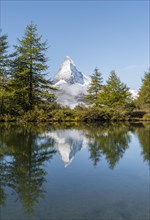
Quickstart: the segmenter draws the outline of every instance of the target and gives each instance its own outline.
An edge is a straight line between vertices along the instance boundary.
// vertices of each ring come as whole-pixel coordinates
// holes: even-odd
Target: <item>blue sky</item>
[[[47,39],[50,47],[47,54],[49,58],[49,75],[52,79],[66,55],[70,56],[74,61],[78,69],[85,74],[92,75],[94,67],[98,67],[103,76],[105,82],[107,79],[111,70],[115,70],[120,79],[132,89],[139,89],[144,72],[149,69],[149,17],[149,1],[93,1],[28,1],[0,0],[1,8],[1,18],[0,18],[2,33],[8,35],[9,44],[13,50],[12,45],[16,44],[17,38],[21,38],[24,34],[25,27],[32,21],[36,24],[40,35],[43,35],[43,40]]]

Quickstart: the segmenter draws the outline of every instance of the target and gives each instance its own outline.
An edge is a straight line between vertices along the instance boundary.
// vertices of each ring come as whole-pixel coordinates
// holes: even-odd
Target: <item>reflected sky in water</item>
[[[0,168],[1,172],[0,177],[0,219],[4,220],[31,219],[71,220],[112,219],[130,219],[132,220],[139,219],[149,220],[149,176],[150,154],[150,125],[132,125],[128,124],[98,125],[81,125],[69,126],[36,124],[20,126],[4,124],[0,124]]]

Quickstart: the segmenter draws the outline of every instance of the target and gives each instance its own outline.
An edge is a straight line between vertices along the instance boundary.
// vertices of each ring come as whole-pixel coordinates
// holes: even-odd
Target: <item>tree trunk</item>
[[[32,78],[32,64],[30,64],[30,70],[29,83],[29,110],[32,110],[33,106],[33,91]]]

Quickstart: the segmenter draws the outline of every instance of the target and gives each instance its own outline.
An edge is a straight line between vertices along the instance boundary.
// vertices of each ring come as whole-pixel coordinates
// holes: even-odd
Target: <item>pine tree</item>
[[[100,105],[111,107],[115,107],[119,106],[120,107],[124,107],[131,103],[131,95],[129,91],[129,90],[125,84],[121,82],[119,78],[116,74],[115,71],[112,71],[107,81],[107,84],[103,87],[102,91],[99,95],[99,99],[98,101]]]
[[[150,70],[147,72],[145,72],[144,77],[142,80],[142,85],[139,91],[139,96],[137,100],[138,105],[142,107],[150,107]]]
[[[36,25],[32,23],[26,27],[25,34],[22,40],[18,40],[18,45],[14,46],[16,55],[13,62],[11,78],[12,78],[11,82],[9,86],[14,92],[15,101],[16,105],[20,105],[24,111],[32,110],[36,105],[39,105],[48,101],[53,101],[54,96],[48,92],[50,88],[50,81],[45,79],[46,71],[48,67],[46,63],[47,62],[47,58],[45,54],[47,50],[47,41],[42,42],[41,35],[39,38]]]
[[[85,96],[85,98],[89,104],[93,104],[97,105],[97,101],[99,96],[98,95],[102,88],[102,82],[103,80],[102,75],[99,71],[97,67],[96,69],[95,67],[93,75],[91,76],[91,80],[92,79],[88,89],[87,88],[88,95]]]
[[[4,35],[0,36],[0,113],[3,114],[4,112],[4,105],[6,93],[6,90],[5,90],[7,82],[8,82],[8,77],[10,69],[11,59],[10,59],[12,55],[10,54],[8,54],[8,43],[7,39],[8,39],[7,35]]]

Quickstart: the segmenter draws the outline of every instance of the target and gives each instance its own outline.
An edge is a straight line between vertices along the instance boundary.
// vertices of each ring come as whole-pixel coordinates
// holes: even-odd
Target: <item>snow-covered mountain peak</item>
[[[131,96],[133,100],[137,98],[138,96],[138,91],[131,89],[129,89],[129,91],[131,94]]]
[[[64,63],[69,63],[75,65],[72,59],[68,56],[66,56],[64,60]]]
[[[90,77],[85,75],[81,72],[78,71],[72,59],[68,56],[66,56],[63,63],[62,64],[54,78],[54,85],[52,85],[58,89],[55,93],[57,100],[58,103],[64,106],[69,106],[70,108],[74,108],[76,105],[84,103],[83,102],[83,97],[86,93],[87,95],[87,88],[89,85],[91,81],[91,79]]]
[[[63,63],[62,64],[60,68],[54,78],[54,80],[56,83],[61,80],[63,80],[70,84],[81,83],[79,84],[84,84],[84,76],[81,72],[80,73],[77,69],[74,63],[70,57],[68,56],[66,56]]]

